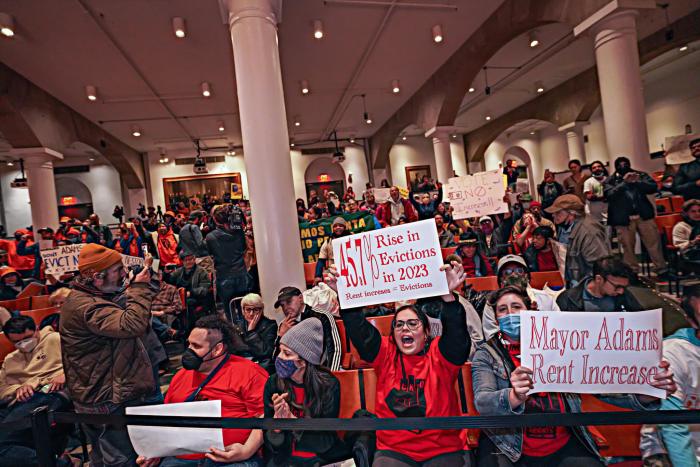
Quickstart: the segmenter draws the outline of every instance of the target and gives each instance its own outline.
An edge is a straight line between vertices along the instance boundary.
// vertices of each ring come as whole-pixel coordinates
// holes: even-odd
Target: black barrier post
[[[35,409],[32,413],[31,418],[31,422],[34,444],[37,455],[38,464],[42,467],[56,467],[56,462],[55,456],[52,450],[52,445],[50,433],[50,427],[49,410],[47,406],[43,406]]]

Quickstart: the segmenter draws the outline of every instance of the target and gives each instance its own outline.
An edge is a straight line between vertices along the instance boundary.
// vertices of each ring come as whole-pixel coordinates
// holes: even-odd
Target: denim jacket
[[[515,409],[511,409],[508,397],[511,386],[510,381],[510,374],[514,368],[505,350],[500,343],[498,335],[488,341],[480,343],[472,360],[472,374],[476,408],[481,415],[511,415],[524,413],[524,403]],[[507,458],[516,463],[522,454],[523,438],[523,428],[502,428],[500,429],[481,429]],[[598,396],[602,401],[621,407],[637,410],[658,410],[659,403],[642,404],[635,395],[617,394],[607,394]],[[597,447],[589,430],[584,426],[572,427],[572,431],[577,438],[591,453],[600,456]],[[568,413],[581,413],[581,400],[578,394],[563,393]]]

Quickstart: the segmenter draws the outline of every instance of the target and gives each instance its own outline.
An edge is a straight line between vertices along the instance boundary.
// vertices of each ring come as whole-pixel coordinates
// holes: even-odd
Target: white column
[[[435,179],[443,184],[453,177],[452,154],[451,156],[450,139],[451,127],[434,127],[425,133],[425,137],[432,137],[437,174]]]
[[[646,116],[639,60],[638,41],[636,27],[637,10],[624,8],[626,2],[616,0],[576,28],[574,33],[579,34],[584,30],[590,28],[594,41],[598,77],[607,143],[611,161],[620,156],[626,156],[630,158],[633,167],[644,170],[650,166],[649,148],[646,123]],[[634,7],[654,7],[653,2],[634,2]]]
[[[453,169],[457,176],[463,176],[468,174],[467,164],[464,143],[463,136],[458,134],[457,138],[452,138],[450,145],[451,151],[451,157],[452,165]]]
[[[586,158],[583,140],[582,126],[588,122],[579,121],[575,121],[562,126],[558,128],[558,131],[565,134],[567,144],[569,160],[573,160],[576,159],[580,161],[584,164],[586,163]]]
[[[297,221],[287,125],[277,38],[276,17],[269,0],[227,0],[229,11],[229,22],[233,49],[245,164],[255,232],[256,250],[262,293],[268,313],[272,312],[272,306],[281,287],[290,285],[304,289],[305,283]]]
[[[43,227],[50,227],[55,230],[58,226],[58,205],[53,168],[53,161],[63,159],[63,155],[49,148],[40,147],[34,148],[12,149],[11,153],[14,158],[23,160],[28,187],[32,222],[35,231]]]

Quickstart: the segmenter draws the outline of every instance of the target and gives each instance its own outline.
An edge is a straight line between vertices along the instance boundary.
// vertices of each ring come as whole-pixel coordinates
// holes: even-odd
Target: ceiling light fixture
[[[218,124],[218,131],[220,132],[224,132],[225,130],[225,126],[223,121],[218,121],[217,126]]]
[[[471,93],[475,92],[475,88],[474,87],[470,87],[468,90],[469,93]]]
[[[132,130],[131,132],[132,136],[136,137],[140,137],[142,135],[141,130],[139,127],[134,125],[133,127],[132,125]]]
[[[530,134],[531,135],[535,135],[535,131],[531,131]]]
[[[546,90],[545,89],[541,81],[537,81],[535,84],[535,89],[536,93],[542,93]]]
[[[399,80],[393,80],[391,84],[392,86],[392,91],[394,94],[398,94],[400,91]]]
[[[371,117],[367,111],[366,104],[366,96],[365,94],[361,94],[362,99],[363,103],[363,118],[364,122],[368,125],[372,124],[372,120]]]
[[[0,13],[0,33],[5,36],[9,38],[14,37],[15,33],[14,21],[12,16],[6,13]]]
[[[432,27],[432,33],[433,41],[436,43],[440,43],[444,40],[442,29],[440,24],[437,24]]]
[[[485,116],[485,120],[488,121],[490,121],[492,117],[490,115],[486,115],[488,116]]]
[[[529,48],[534,48],[540,45],[540,43],[537,32],[533,31],[529,34],[528,38]]]
[[[302,80],[300,84],[301,84],[301,92],[304,96],[305,95],[309,94],[310,91],[308,81],[306,80]]]
[[[314,32],[313,34],[315,39],[322,39],[324,35],[322,20],[314,20],[313,23]]]
[[[407,140],[407,136],[405,135],[403,135],[401,139],[403,140],[401,141],[405,141]]]
[[[210,97],[212,93],[210,84],[207,82],[202,82],[201,84],[201,88],[202,96],[206,98]]]
[[[180,17],[174,17],[172,20],[173,32],[177,38],[184,38],[186,35],[186,29],[185,22],[184,18]]]
[[[452,136],[453,139],[456,139],[457,137],[456,133],[455,135],[454,133]]]
[[[94,157],[90,157],[89,160],[89,161],[94,162],[95,160],[95,158]]]
[[[349,141],[352,144],[356,143],[355,142],[355,138],[354,136],[350,136]]]
[[[295,147],[295,144],[294,139],[291,139],[290,142],[290,147],[293,148]]]
[[[7,164],[7,166],[11,167],[15,165],[14,164],[12,161],[8,161]]]
[[[95,86],[90,85],[86,85],[85,90],[87,99],[90,101],[94,101],[93,102],[97,100],[97,91]]]
[[[681,46],[679,50],[680,52],[684,52],[688,50],[689,46],[688,45],[685,45]]]
[[[301,126],[301,122],[299,117],[297,115],[295,118],[294,116],[293,122],[294,126],[298,127]]]

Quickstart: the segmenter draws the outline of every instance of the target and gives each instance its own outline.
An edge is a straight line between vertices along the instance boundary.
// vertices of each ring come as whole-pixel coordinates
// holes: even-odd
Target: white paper
[[[390,188],[373,188],[368,191],[374,195],[376,203],[381,204],[389,200],[390,196]]]
[[[633,393],[665,398],[666,392],[653,387],[649,384],[655,374],[661,371],[658,367],[662,357],[662,309],[639,312],[569,312],[529,311],[521,312],[521,364],[533,371],[534,392],[558,392],[602,394],[611,393]]]
[[[499,169],[450,179],[443,188],[446,199],[454,210],[453,215],[455,219],[463,219],[507,212],[508,204],[503,201],[505,194],[505,187],[503,183],[503,175]]]
[[[690,152],[689,142],[695,139],[700,138],[700,134],[693,134],[691,135],[682,135],[665,138],[664,148],[666,152],[665,158],[668,165],[673,165],[691,162],[695,159]]]
[[[138,454],[147,458],[156,458],[208,452],[212,446],[223,451],[223,430],[219,428],[195,428],[148,426],[136,426],[128,425],[127,428],[132,445]],[[209,417],[221,417],[221,400],[211,400],[136,407],[130,407],[126,409],[126,415],[143,415]]]
[[[550,243],[554,255],[557,262],[558,268],[562,278],[566,279],[566,266],[567,246],[557,241],[552,239]]]
[[[135,266],[139,266],[143,267],[145,263],[145,259],[140,257],[136,257],[122,254],[122,262],[125,267]],[[154,258],[151,268],[153,271],[157,272],[159,267],[159,259]]]
[[[440,268],[443,264],[440,246],[434,220],[432,219],[357,234],[332,240],[335,267],[338,271],[338,295],[341,307],[345,309],[355,307],[448,294],[446,275]]]
[[[45,273],[59,277],[68,272],[78,271],[78,263],[79,253],[85,244],[72,244],[44,250],[40,252],[46,268]]]

